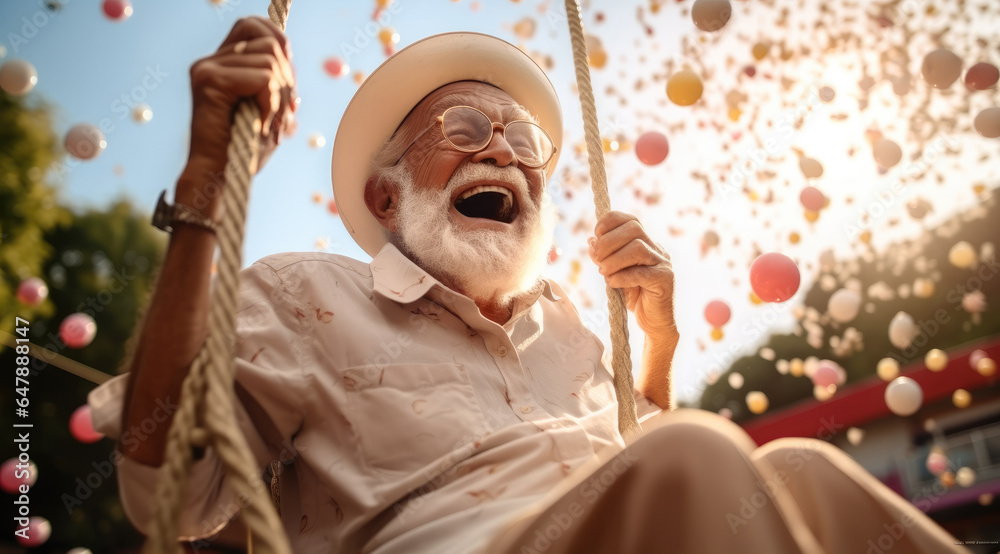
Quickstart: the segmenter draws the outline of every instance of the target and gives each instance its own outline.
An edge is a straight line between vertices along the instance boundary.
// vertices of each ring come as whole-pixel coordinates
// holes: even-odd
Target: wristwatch
[[[164,190],[159,197],[152,219],[152,226],[170,233],[174,230],[173,223],[184,223],[199,226],[215,232],[217,228],[216,222],[195,209],[180,203],[170,204],[166,201],[166,190]]]

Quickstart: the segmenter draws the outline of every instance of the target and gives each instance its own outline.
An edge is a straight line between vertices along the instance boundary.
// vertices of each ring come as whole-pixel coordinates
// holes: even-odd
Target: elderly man
[[[431,37],[400,52],[368,77],[345,112],[333,152],[334,188],[345,226],[373,259],[369,264],[333,254],[304,253],[272,255],[244,270],[238,326],[237,375],[238,417],[262,471],[279,461],[281,519],[295,552],[860,552],[892,542],[892,552],[943,552],[953,548],[951,538],[912,506],[895,496],[836,449],[817,441],[792,442],[755,450],[749,438],[730,422],[697,411],[657,412],[670,409],[669,370],[678,337],[672,308],[673,280],[669,257],[630,215],[614,212],[598,220],[588,253],[610,285],[626,290],[628,305],[646,336],[638,392],[646,433],[627,449],[619,433],[611,373],[602,361],[603,345],[586,327],[558,284],[541,278],[556,216],[546,185],[558,155],[563,125],[555,92],[542,71],[518,49],[490,36],[458,32]],[[253,18],[240,21],[215,54],[194,64],[191,72],[194,101],[190,160],[175,189],[177,206],[160,205],[159,220],[171,222],[172,236],[129,374],[96,389],[90,399],[97,428],[121,438],[119,476],[126,513],[141,530],[148,524],[158,467],[163,461],[169,417],[187,369],[205,336],[215,223],[223,215],[209,185],[224,166],[231,114],[238,99],[252,98],[265,118],[260,138],[266,159],[297,105],[286,37],[266,20]],[[219,461],[210,448],[192,467],[181,538],[209,537],[226,527],[237,511],[234,496],[222,484]]]

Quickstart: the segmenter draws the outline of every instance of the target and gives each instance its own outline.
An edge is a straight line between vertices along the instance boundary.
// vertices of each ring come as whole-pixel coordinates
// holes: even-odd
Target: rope
[[[271,506],[271,500],[254,457],[236,420],[234,402],[234,333],[247,203],[252,176],[258,165],[258,136],[262,125],[259,110],[255,104],[244,100],[238,107],[232,129],[232,140],[228,148],[223,197],[224,216],[217,231],[220,253],[217,278],[213,293],[208,335],[183,384],[180,404],[169,432],[165,461],[160,473],[155,512],[143,554],[173,554],[182,552],[178,539],[178,525],[182,510],[183,496],[195,448],[212,447],[221,459],[225,472],[225,485],[234,491],[238,505],[226,506],[226,510],[240,510],[249,531],[248,542],[263,554],[290,554],[291,550],[279,518]],[[273,23],[284,31],[291,0],[273,0],[267,11]]]
[[[578,0],[565,0],[566,9],[572,46],[577,84],[581,104],[596,215],[598,220],[611,210],[601,140],[599,132],[596,108],[589,71],[587,50]],[[637,419],[631,363],[631,351],[628,339],[628,318],[622,291],[607,287],[615,391],[618,402],[619,431],[628,443],[639,434],[640,429]]]

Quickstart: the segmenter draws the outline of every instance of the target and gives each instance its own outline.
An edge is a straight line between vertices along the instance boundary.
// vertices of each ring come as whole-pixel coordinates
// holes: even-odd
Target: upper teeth
[[[513,200],[512,195],[510,190],[499,186],[485,185],[479,185],[481,186],[476,186],[466,191],[459,196],[457,200],[460,201],[464,200],[476,194],[487,192],[496,192],[504,194],[510,202]]]

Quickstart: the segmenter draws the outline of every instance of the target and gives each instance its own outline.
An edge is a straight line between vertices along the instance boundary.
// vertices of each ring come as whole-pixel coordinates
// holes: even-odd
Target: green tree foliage
[[[51,314],[51,303],[45,302],[34,308],[27,308],[17,303],[16,292],[19,283],[24,279],[41,274],[44,261],[52,254],[53,248],[43,240],[43,235],[57,224],[69,221],[68,211],[56,205],[56,192],[50,181],[49,169],[57,157],[57,139],[51,128],[48,110],[44,105],[26,106],[21,99],[0,93],[0,329],[12,329],[15,315],[29,316]]]
[[[56,144],[44,107],[28,108],[0,94],[3,109],[0,128],[0,211],[3,215],[4,241],[0,250],[0,266],[3,270],[0,294],[5,332],[11,332],[14,315],[29,320],[31,342],[111,375],[122,365],[127,343],[153,282],[153,272],[164,250],[166,236],[149,226],[149,214],[139,212],[126,200],[117,201],[105,209],[79,213],[58,205],[58,191],[41,177],[58,164]],[[51,520],[53,532],[47,544],[32,552],[64,552],[79,545],[97,552],[114,552],[139,546],[141,540],[123,515],[114,471],[115,443],[107,438],[93,444],[82,444],[73,438],[68,427],[71,414],[84,403],[95,384],[33,358],[29,390],[30,456],[39,469],[39,479],[30,492],[31,514]],[[93,316],[98,330],[92,343],[80,349],[69,348],[59,339],[59,325],[65,317],[78,311]],[[49,288],[49,296],[43,308],[33,310],[18,303],[12,292],[26,275],[43,277]],[[0,395],[0,411],[7,421],[14,409],[12,394]],[[0,368],[14,368],[13,351],[0,346]],[[12,502],[4,502],[6,521],[12,521]],[[14,543],[10,533],[0,539],[0,545]],[[16,454],[7,448],[2,460]]]
[[[980,253],[984,245],[1000,246],[1000,228],[995,219],[1000,203],[1000,189],[993,189],[980,205],[964,213],[958,214],[936,228],[910,240],[894,245],[881,253],[871,252],[856,259],[840,261],[827,271],[828,279],[835,279],[836,287],[825,289],[821,286],[822,274],[805,296],[803,305],[825,315],[830,296],[851,277],[860,280],[863,303],[873,303],[874,311],[868,314],[863,308],[854,321],[844,325],[821,316],[819,322],[823,329],[824,343],[819,350],[807,344],[804,334],[772,335],[764,345],[776,352],[775,362],[753,355],[738,359],[712,384],[703,391],[700,407],[714,411],[726,407],[732,410],[736,422],[753,417],[744,401],[747,391],[760,390],[769,397],[771,411],[811,398],[813,389],[809,378],[778,374],[776,360],[813,357],[834,360],[846,369],[847,383],[873,377],[878,360],[887,357],[895,358],[902,368],[911,363],[921,363],[927,351],[933,348],[947,350],[1000,333],[1000,310],[991,304],[978,322],[962,308],[962,297],[969,292],[981,289],[988,301],[1000,298],[1000,267],[994,259],[981,259],[971,268],[957,268],[949,262],[949,250],[959,241],[968,241]],[[898,349],[888,341],[889,320],[900,310],[909,313],[922,330],[908,349]],[[839,356],[830,345],[830,337],[842,337],[849,326],[859,330],[863,338],[863,348]],[[934,293],[925,299],[912,294],[914,281],[920,277],[933,279]],[[868,296],[869,287],[881,281],[894,292],[892,299],[882,300]],[[737,391],[728,384],[728,376],[735,372],[743,374],[745,384]],[[904,298],[899,293],[902,286],[912,291]]]

